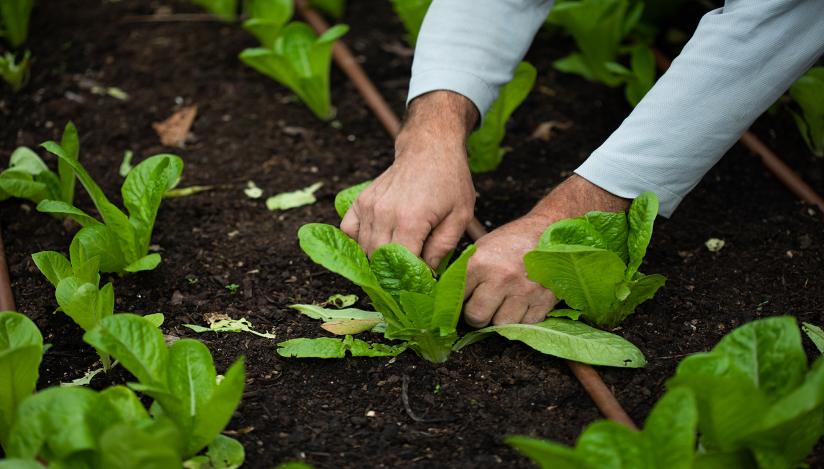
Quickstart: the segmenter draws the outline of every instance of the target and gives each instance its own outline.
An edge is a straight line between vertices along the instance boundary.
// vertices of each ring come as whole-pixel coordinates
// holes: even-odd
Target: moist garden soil
[[[285,88],[239,62],[237,53],[257,43],[239,25],[214,22],[137,22],[135,16],[159,12],[198,13],[197,7],[183,1],[132,0],[103,4],[98,0],[68,0],[35,7],[29,44],[36,59],[28,86],[16,95],[3,88],[0,109],[0,162],[5,168],[13,148],[59,139],[64,125],[72,119],[80,131],[81,162],[115,204],[120,204],[118,167],[126,149],[135,152],[135,163],[157,153],[175,153],[186,161],[182,185],[221,185],[220,189],[162,203],[152,239],[164,260],[156,270],[114,279],[117,312],[164,313],[163,333],[202,341],[210,348],[219,372],[244,355],[248,380],[242,403],[226,429],[247,448],[246,468],[267,468],[299,458],[317,467],[535,467],[501,440],[505,434],[526,434],[572,444],[584,427],[602,417],[562,360],[541,354],[522,344],[495,337],[464,349],[440,365],[423,361],[409,350],[396,358],[286,359],[276,354],[276,343],[292,338],[327,336],[316,322],[287,307],[295,303],[322,303],[332,294],[357,294],[366,308],[365,294],[349,282],[312,263],[299,248],[296,232],[306,222],[340,223],[332,203],[339,190],[379,175],[393,160],[393,144],[340,70],[332,66],[332,97],[340,127],[322,123]],[[818,209],[798,201],[743,147],[736,145],[690,194],[670,219],[659,218],[642,271],[667,276],[667,285],[615,331],[638,346],[650,361],[644,369],[598,369],[634,421],[641,425],[683,356],[708,350],[735,327],[758,318],[788,314],[815,324],[824,324],[824,218]],[[630,111],[621,91],[552,70],[551,63],[574,48],[570,39],[541,32],[526,58],[540,70],[536,87],[510,121],[504,144],[510,149],[497,172],[476,175],[477,216],[491,230],[522,214],[568,175],[616,128]],[[35,321],[52,347],[44,356],[38,389],[73,380],[100,366],[93,349],[82,341],[82,331],[66,316],[55,312],[54,289],[30,260],[32,253],[51,249],[66,254],[77,227],[39,213],[26,201],[10,200],[0,204],[0,217],[17,309]],[[353,28],[344,38],[395,111],[402,114],[412,58],[402,52],[404,32],[388,1],[351,1],[344,21]],[[819,193],[824,195],[824,161],[810,155],[786,110],[775,116],[761,116],[752,129]],[[185,148],[164,148],[151,126],[186,105],[198,105],[198,114]],[[246,333],[195,333],[182,324],[206,325],[206,313],[224,313],[233,318],[248,318],[257,330],[276,334],[274,341]],[[310,186],[322,181],[317,203],[285,212],[266,210],[265,197]],[[97,389],[134,380],[119,368],[94,378],[90,386]],[[554,132],[549,142],[529,138],[541,122],[554,121],[573,125]],[[91,82],[129,92],[127,102],[90,93]],[[407,376],[410,407],[425,421],[416,423],[404,410],[401,390]],[[88,213],[96,213],[88,196],[78,183],[76,204]],[[264,199],[250,199],[241,191],[251,179],[264,191]],[[701,8],[692,4],[678,20],[693,28]],[[824,468],[824,444],[820,441],[806,463]],[[725,240],[724,248],[713,254],[703,244],[712,237]],[[365,332],[357,337],[378,343],[383,337]],[[40,150],[47,163],[56,168],[56,157]],[[809,360],[818,353],[804,337]],[[224,286],[240,285],[235,295]]]

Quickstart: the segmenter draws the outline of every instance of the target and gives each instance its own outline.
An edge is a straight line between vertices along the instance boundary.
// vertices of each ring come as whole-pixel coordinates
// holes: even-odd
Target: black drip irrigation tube
[[[339,38],[333,46],[333,58],[335,62],[351,80],[369,107],[378,118],[392,138],[396,136],[400,128],[400,121],[355,59],[351,52]],[[604,416],[634,430],[638,429],[634,423],[592,366],[571,360],[565,360],[568,366],[595,403]],[[307,7],[305,0],[297,0],[296,6],[299,13],[315,30],[319,35],[328,30],[329,26],[321,15],[315,11]],[[466,229],[467,235],[474,241],[487,234],[486,230],[475,216]]]

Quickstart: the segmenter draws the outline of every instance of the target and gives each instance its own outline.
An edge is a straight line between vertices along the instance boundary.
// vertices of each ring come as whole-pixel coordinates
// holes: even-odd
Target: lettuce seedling
[[[789,91],[792,98],[798,103],[802,111],[801,115],[790,109],[801,134],[808,147],[816,156],[824,157],[824,67],[814,67],[808,71],[791,86]]]
[[[252,0],[248,6],[248,11],[250,18],[243,23],[243,27],[257,38],[263,48],[272,49],[274,48],[276,38],[279,36],[283,28],[293,15],[294,11],[294,4],[293,0]]]
[[[114,290],[111,281],[99,290],[100,274],[99,276],[100,256],[87,258],[82,245],[77,245],[73,242],[74,251],[71,262],[58,252],[46,251],[33,254],[32,258],[38,268],[56,288],[55,296],[59,306],[58,311],[61,311],[74,320],[84,331],[88,331],[99,325],[101,321],[114,313]],[[110,356],[98,348],[97,352],[105,371],[109,370],[112,366]]]
[[[0,444],[8,452],[8,444],[9,432],[16,419],[16,411],[23,401],[34,392],[39,375],[38,370],[43,352],[43,341],[42,336],[33,322],[22,314],[7,311],[0,313],[0,380],[3,384],[0,388]]]
[[[626,217],[623,212],[617,213],[590,212],[581,217],[559,221],[550,226],[541,237],[537,249],[526,254],[524,262],[530,278],[551,289],[558,299],[565,301],[573,310],[552,311],[551,316],[567,316],[607,330],[613,329],[628,316],[644,301],[649,300],[667,279],[658,274],[646,276],[638,271],[651,238],[654,220],[658,210],[658,200],[653,192],[645,192],[634,200]]]
[[[622,47],[621,42],[637,26],[643,12],[644,2],[638,2],[631,6],[630,0],[580,0],[582,1],[557,3],[548,17],[547,23],[563,27],[572,35],[580,51],[553,62],[553,66],[561,71],[580,75],[590,81],[602,82],[612,88],[627,83],[626,98],[634,107],[651,87],[655,80],[654,58],[651,51],[644,46]],[[619,55],[628,51],[631,55],[629,69],[617,63]]]
[[[541,469],[573,468],[578,469],[614,469],[623,468],[646,469],[692,469],[698,419],[695,396],[688,389],[679,389],[667,393],[653,408],[642,431],[636,432],[614,421],[602,420],[589,425],[580,436],[575,447],[571,448],[539,438],[520,436],[505,437],[506,442],[537,463]]]
[[[533,87],[537,74],[536,69],[530,64],[526,62],[521,62],[515,72],[513,79],[501,89],[499,97],[487,113],[481,128],[471,134],[467,141],[467,148],[469,155],[469,166],[471,171],[477,173],[492,171],[496,169],[500,163],[505,152],[500,146],[506,131],[505,126],[507,121],[516,108],[522,103]]]
[[[432,0],[391,0],[395,11],[400,18],[408,34],[406,38],[409,44],[415,48],[417,38],[424,19]]]
[[[154,269],[161,260],[159,253],[148,254],[150,239],[155,220],[163,194],[178,183],[183,167],[183,162],[178,156],[166,154],[152,156],[136,166],[127,176],[121,190],[123,201],[129,213],[128,217],[111,203],[77,160],[71,158],[69,153],[62,147],[53,142],[47,142],[42,145],[70,166],[85,188],[103,219],[101,223],[72,205],[60,201],[44,200],[38,204],[37,209],[42,212],[70,215],[83,227],[74,237],[70,254],[73,259],[82,247],[86,258],[100,256],[100,271],[116,273],[121,276],[126,272],[135,272]]]
[[[13,197],[24,198],[37,204],[44,200],[60,201],[70,205],[74,202],[75,176],[70,165],[62,160],[58,160],[58,173],[51,172],[41,158],[33,151],[26,147],[19,147],[12,153],[8,169],[0,173],[0,201]],[[76,161],[79,153],[79,143],[77,131],[71,120],[65,127],[60,146],[69,158]],[[66,214],[56,213],[51,214],[57,218],[65,218]]]
[[[199,5],[214,15],[224,18],[224,20],[229,21],[236,15],[238,2],[237,0],[190,0],[194,3]]]
[[[244,386],[245,374],[242,357],[230,367],[219,385],[211,354],[206,346],[196,340],[182,339],[167,347],[162,334],[152,323],[139,316],[131,314],[119,314],[105,319],[96,327],[84,335],[84,341],[118,359],[122,365],[138,379],[139,383],[128,383],[130,388],[144,393],[156,400],[151,408],[154,415],[162,415],[173,423],[180,433],[183,457],[191,457],[213,441],[229,421],[241,398]]]
[[[631,343],[616,335],[601,331],[572,320],[556,318],[550,318],[540,323],[532,325],[522,324],[511,324],[491,326],[468,334],[454,344],[453,351],[457,351],[469,345],[491,336],[496,333],[509,339],[521,341],[542,353],[595,365],[622,367],[643,367],[646,363],[643,353]],[[358,195],[371,181],[368,181],[341,191],[336,197],[335,206],[339,215],[343,217]],[[435,275],[441,275],[452,253],[434,270]],[[368,322],[350,324],[354,326],[368,328]],[[308,314],[313,317],[319,316]]]
[[[791,469],[797,467],[811,451],[824,432],[824,356],[817,358],[809,372],[798,325],[793,317],[774,317],[745,324],[724,337],[710,352],[692,355],[680,362],[675,376],[665,384],[671,390],[686,388],[695,393],[699,415],[698,431],[701,435],[700,442],[705,451],[704,461],[749,460],[750,464],[729,464],[717,467],[750,467]]]
[[[114,386],[98,392],[85,388],[52,388],[33,394],[42,350],[42,336],[30,320],[16,313],[0,312],[0,371],[12,386],[5,386],[0,394],[0,441],[8,459],[0,463],[0,467],[27,468],[37,460],[53,467],[81,467],[95,469],[151,467],[155,468],[206,467],[238,468],[243,462],[244,452],[240,443],[220,434],[240,399],[244,383],[243,365],[240,361],[230,368],[219,386],[209,351],[199,342],[183,339],[167,350],[162,335],[152,322],[138,316],[125,314],[109,318],[85,336],[116,354],[132,373],[140,377],[161,377],[164,381],[153,387],[162,387],[169,394],[155,401],[149,414],[132,390],[124,386]],[[207,445],[207,454],[183,462]]]
[[[477,248],[471,244],[462,254],[444,273],[437,282],[430,268],[419,258],[398,243],[391,243],[375,249],[370,262],[355,241],[333,226],[321,224],[306,224],[298,232],[301,247],[313,261],[347,278],[364,290],[387,323],[386,338],[404,340],[422,358],[437,363],[445,361],[458,337],[456,329],[463,303],[467,262]]]
[[[11,85],[13,91],[17,92],[22,88],[27,75],[31,56],[30,51],[26,50],[21,61],[18,63],[16,60],[17,56],[7,51],[4,56],[0,56],[0,75],[5,81]]]
[[[308,23],[292,22],[284,28],[276,38],[272,48],[253,48],[244,50],[238,57],[246,64],[277,81],[295,92],[319,118],[327,120],[331,115],[329,80],[332,49],[335,40],[344,35],[350,29],[345,25],[335,25],[318,38]]]
[[[310,7],[327,14],[339,20],[344,15],[346,7],[346,0],[310,0],[309,5]]]
[[[27,38],[31,11],[34,4],[34,0],[3,0],[0,4],[0,37],[5,37],[14,49],[22,44]]]

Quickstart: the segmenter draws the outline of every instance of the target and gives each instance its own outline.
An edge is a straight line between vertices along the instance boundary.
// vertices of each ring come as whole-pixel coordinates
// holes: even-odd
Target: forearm
[[[430,6],[418,37],[410,84],[408,102],[425,93],[435,90],[450,90],[467,97],[477,108],[482,119],[497,98],[501,87],[511,80],[515,70],[527,51],[536,33],[549,13],[555,0],[434,0]]]
[[[653,190],[661,201],[661,214],[668,217],[684,197],[749,127],[755,119],[824,53],[824,3],[820,0],[728,0],[723,8],[707,14],[702,20],[693,37],[670,68],[618,129],[576,172],[601,187],[621,197],[632,198],[647,190]]]

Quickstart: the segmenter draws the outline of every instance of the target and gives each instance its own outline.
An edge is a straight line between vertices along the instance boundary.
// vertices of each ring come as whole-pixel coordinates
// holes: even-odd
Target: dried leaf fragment
[[[164,146],[173,146],[182,148],[197,113],[197,106],[185,107],[175,113],[163,122],[153,123],[152,126],[160,138],[161,142]]]
[[[344,321],[331,321],[321,324],[322,328],[336,335],[344,335],[357,334],[371,329],[378,325],[383,320],[378,318],[374,318],[372,319],[359,319]]]
[[[556,121],[548,121],[540,124],[533,133],[528,140],[541,139],[545,141],[549,141],[552,135],[552,129],[565,130],[569,129],[573,124],[572,120],[564,123]]]

